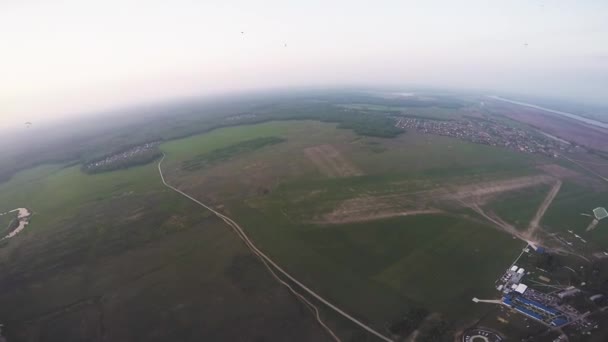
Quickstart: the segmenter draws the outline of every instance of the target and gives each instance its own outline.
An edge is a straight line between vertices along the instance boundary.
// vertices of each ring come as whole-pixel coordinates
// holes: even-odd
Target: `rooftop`
[[[604,218],[608,217],[608,212],[605,208],[601,207],[600,207],[593,209],[593,211],[594,215],[597,220],[600,220]]]

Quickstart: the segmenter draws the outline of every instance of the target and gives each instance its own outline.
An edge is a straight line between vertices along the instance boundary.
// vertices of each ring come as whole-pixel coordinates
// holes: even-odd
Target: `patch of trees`
[[[389,330],[391,334],[396,335],[402,337],[406,337],[419,327],[423,321],[429,314],[427,310],[420,308],[415,308],[410,310],[402,317],[398,320],[394,322],[389,326]]]
[[[552,271],[555,270],[556,266],[558,266],[558,262],[552,254],[547,253],[543,253],[543,254],[538,255],[536,261],[536,265],[537,267],[548,271]]]
[[[262,137],[244,141],[225,147],[213,150],[207,153],[199,155],[192,159],[182,162],[182,169],[190,171],[198,170],[207,166],[213,164],[226,160],[235,156],[240,155],[254,151],[270,145],[274,145],[286,141],[286,139],[278,137]]]
[[[439,318],[440,319],[433,320],[420,329],[417,340],[422,341],[445,342],[454,342],[454,331],[452,325],[447,321],[443,319]]]
[[[342,108],[326,104],[306,104],[308,105],[298,106],[287,110],[282,106],[278,106],[271,108],[266,108],[264,113],[259,113],[255,118],[260,121],[281,120],[314,120],[323,122],[338,123],[338,128],[349,129],[360,135],[376,137],[391,138],[403,133],[402,129],[395,127],[395,120],[391,117],[354,110],[346,111]]]
[[[19,225],[20,223],[15,214],[15,218],[12,219],[4,230],[2,230],[0,234],[0,238],[4,237],[4,235],[8,235],[9,234],[19,227]]]
[[[365,104],[388,106],[421,108],[430,107],[435,107],[449,109],[458,109],[464,107],[464,101],[448,96],[434,96],[422,98],[416,96],[406,97],[395,97],[391,98],[374,96],[371,95],[346,93],[344,94],[331,96],[326,99],[334,103]]]

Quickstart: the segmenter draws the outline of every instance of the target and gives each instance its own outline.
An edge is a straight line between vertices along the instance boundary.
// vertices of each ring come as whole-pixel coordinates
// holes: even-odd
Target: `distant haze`
[[[357,85],[413,85],[477,89],[559,97],[600,103],[608,101],[608,1],[535,1],[531,0],[475,1],[398,0],[394,1],[284,1],[217,1],[211,0],[137,1],[129,0],[71,1],[5,0],[0,2],[0,26],[2,50],[0,57],[0,128],[22,125],[26,121],[46,122],[56,118],[143,102],[197,94],[210,95],[232,91],[273,87]]]

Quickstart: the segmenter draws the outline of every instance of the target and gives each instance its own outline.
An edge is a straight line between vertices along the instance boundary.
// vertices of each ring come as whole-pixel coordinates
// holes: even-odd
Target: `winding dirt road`
[[[320,318],[318,309],[301,294],[294,290],[292,286],[279,278],[275,271],[276,271],[284,276],[309,295],[313,297],[343,317],[354,323],[368,332],[382,340],[388,342],[395,342],[369,326],[363,323],[342,310],[300,282],[288,273],[265,254],[257,248],[244,231],[237,223],[230,218],[213,209],[184,192],[174,187],[167,183],[162,172],[161,165],[165,158],[164,154],[158,164],[158,170],[163,184],[168,188],[187,198],[211,212],[230,226],[252,252],[254,255],[258,256],[263,263],[274,277],[278,281],[289,289],[296,297],[307,305],[315,314],[317,320],[322,327],[331,335],[333,339],[339,342],[341,341],[335,334]]]

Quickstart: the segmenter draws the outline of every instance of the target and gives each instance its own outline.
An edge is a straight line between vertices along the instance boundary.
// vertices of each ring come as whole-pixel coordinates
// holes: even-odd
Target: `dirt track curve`
[[[161,165],[165,158],[164,154],[158,164],[158,170],[163,184],[168,188],[187,198],[211,212],[230,226],[243,241],[253,254],[259,257],[262,262],[277,281],[288,288],[296,297],[307,305],[314,313],[319,324],[331,335],[333,339],[339,342],[341,341],[335,334],[321,319],[317,307],[309,301],[302,295],[293,289],[293,287],[277,276],[276,271],[284,276],[304,291],[340,315],[382,340],[388,342],[394,342],[392,340],[365,324],[350,315],[328,301],[300,282],[284,270],[269,257],[257,248],[244,231],[237,223],[230,218],[213,209],[184,192],[174,187],[167,183],[162,172]]]

